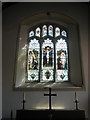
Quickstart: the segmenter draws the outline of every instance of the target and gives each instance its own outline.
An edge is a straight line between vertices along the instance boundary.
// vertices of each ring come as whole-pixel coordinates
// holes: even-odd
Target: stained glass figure
[[[48,36],[47,35],[47,26],[45,25],[43,25],[42,30],[42,37]]]
[[[42,46],[42,69],[43,67],[46,68],[48,67],[53,68],[54,67],[54,63],[53,65],[54,61],[54,46],[52,40],[49,39],[49,37],[46,41],[45,39]]]
[[[50,25],[49,24],[48,31],[49,36],[52,36],[53,38],[53,27],[54,26]]]
[[[29,33],[29,37],[35,36],[34,35],[34,31],[30,31]]]
[[[55,37],[61,36],[60,35],[60,29],[61,28],[57,27],[55,29]]]
[[[67,37],[67,35],[66,31],[63,30],[61,34],[63,35],[61,36]]]
[[[49,81],[54,79],[52,79],[53,77],[54,63],[54,46],[52,40],[51,41],[48,37],[46,40],[45,39],[42,45],[42,80],[48,80]]]
[[[43,51],[43,67],[50,67],[48,66],[52,67],[52,48],[48,46],[44,48]]]
[[[66,57],[66,51],[61,49],[62,50],[58,50],[57,53],[58,58],[57,59],[58,69],[63,69],[61,70],[66,69],[67,69],[67,65],[65,64],[67,64]]]
[[[40,28],[38,28],[40,27],[36,28],[35,35],[39,37],[40,37]]]
[[[39,40],[36,40],[35,37],[32,41],[31,39],[29,43],[28,54],[28,69],[27,67],[28,71],[28,80],[34,81],[32,80],[38,80],[39,76],[39,65],[40,53],[40,49]]]
[[[56,80],[59,81],[61,80],[66,81],[68,80],[68,54],[67,41],[66,40],[61,38],[62,39],[57,40],[56,47]]]

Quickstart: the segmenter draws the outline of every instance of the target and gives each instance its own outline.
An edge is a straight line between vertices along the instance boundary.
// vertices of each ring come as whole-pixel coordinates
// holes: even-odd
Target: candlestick
[[[23,102],[22,100],[23,106],[23,111],[25,107],[25,101],[26,103],[25,97],[25,93],[23,91]]]
[[[76,110],[78,110],[78,105],[79,101],[77,100],[76,91],[75,93],[75,99],[74,103],[75,101]]]
[[[75,102],[77,100],[76,95],[76,91],[75,94]]]
[[[12,120],[13,112],[11,109],[11,120]]]

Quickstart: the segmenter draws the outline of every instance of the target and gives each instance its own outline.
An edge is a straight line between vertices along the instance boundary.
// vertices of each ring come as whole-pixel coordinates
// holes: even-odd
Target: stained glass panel
[[[45,39],[42,45],[42,81],[47,80],[48,81],[52,81],[53,79],[52,80],[54,73],[53,75],[54,65],[54,46],[52,40],[51,41],[48,37],[46,40]],[[46,79],[43,79],[44,78]]]
[[[62,39],[57,40],[56,47],[56,81],[62,81],[60,80],[67,81],[68,79],[68,54],[67,41],[66,40],[61,38]]]
[[[67,37],[67,35],[66,31],[63,30],[61,34],[63,35],[61,36]]]
[[[49,24],[48,31],[49,36],[52,36],[53,38],[53,27],[54,26],[50,25]]]
[[[61,36],[60,35],[60,29],[61,28],[57,27],[55,29],[55,37]]]
[[[57,81],[68,81],[68,70],[57,70],[56,74],[57,78]]]
[[[34,36],[34,31],[30,31],[29,36],[30,37]]]
[[[28,50],[28,68],[27,66],[28,74],[28,80],[32,81],[35,80],[33,81],[37,80],[35,81],[39,80],[39,65],[40,53],[40,49],[39,40],[36,40],[35,38],[32,40],[30,40]]]
[[[45,25],[43,25],[42,30],[42,37],[48,36],[47,35],[47,26]]]
[[[42,73],[42,77],[43,81],[53,81],[53,70],[43,70]]]
[[[39,37],[40,37],[40,28],[39,27],[35,29],[37,30],[34,32],[36,32],[35,35]]]

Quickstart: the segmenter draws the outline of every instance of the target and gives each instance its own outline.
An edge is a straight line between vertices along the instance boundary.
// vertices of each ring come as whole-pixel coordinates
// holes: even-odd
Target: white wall
[[[14,116],[15,118],[16,109],[21,109],[22,107],[22,102],[21,104],[22,98],[22,92],[20,91],[13,91],[13,75],[14,69],[15,55],[16,43],[18,32],[18,26],[21,20],[32,15],[35,12],[42,10],[53,10],[58,11],[72,17],[74,19],[78,22],[80,31],[80,39],[82,63],[84,80],[86,84],[86,90],[77,92],[78,98],[80,102],[79,104],[79,108],[82,109],[86,110],[86,117],[88,114],[88,8],[86,4],[82,3],[49,3],[45,4],[35,3],[34,4],[28,3],[24,3],[19,4],[16,4],[10,7],[9,7],[3,11],[3,35],[3,76],[2,87],[3,93],[2,91],[3,102],[2,106],[3,112],[3,117],[10,117],[10,112],[12,108]],[[43,93],[45,92],[39,91],[40,92],[34,91],[30,91],[26,92],[26,101],[27,99],[26,105],[26,109],[35,109],[40,107],[42,108],[46,108],[48,105],[48,98],[43,96]],[[73,102],[74,98],[74,91],[59,91],[57,92],[56,92],[58,96],[53,98],[52,102],[54,107],[63,107],[66,109],[74,109],[75,106]]]

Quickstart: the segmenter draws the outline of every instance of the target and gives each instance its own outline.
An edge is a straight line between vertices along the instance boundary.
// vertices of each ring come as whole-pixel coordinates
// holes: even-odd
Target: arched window
[[[17,52],[16,57],[15,74],[14,80],[15,88],[19,88],[42,89],[48,87],[55,89],[62,89],[66,88],[70,89],[75,88],[80,88],[83,86],[81,65],[80,56],[79,36],[78,27],[78,23],[70,17],[65,15],[52,12],[49,13],[51,14],[43,13],[37,14],[32,16],[32,17],[26,19],[21,22],[20,27],[19,37],[17,45]]]
[[[69,74],[68,76],[69,71],[68,66],[68,40],[67,33],[66,29],[59,25],[55,25],[54,23],[52,24],[47,24],[37,25],[39,26],[35,28],[31,27],[33,28],[29,31],[28,48],[28,52],[27,73],[27,80],[30,82],[34,81],[41,82],[55,82],[66,81],[70,80],[68,78]]]

